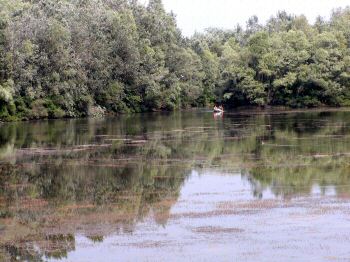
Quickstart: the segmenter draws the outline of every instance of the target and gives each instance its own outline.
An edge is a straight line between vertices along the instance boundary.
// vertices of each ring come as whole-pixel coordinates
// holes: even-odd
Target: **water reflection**
[[[265,114],[254,112],[229,113],[219,119],[206,112],[196,111],[183,113],[163,114],[150,114],[101,119],[62,120],[3,124],[0,127],[0,260],[15,258],[34,260],[46,258],[62,258],[75,249],[75,234],[83,235],[95,242],[100,242],[112,234],[134,232],[137,224],[151,217],[158,225],[166,226],[171,214],[171,209],[178,200],[181,189],[194,171],[201,173],[215,172],[240,176],[240,181],[249,183],[250,193],[255,199],[262,199],[267,196],[286,200],[303,196],[332,194],[341,198],[350,198],[350,112],[326,112]]]

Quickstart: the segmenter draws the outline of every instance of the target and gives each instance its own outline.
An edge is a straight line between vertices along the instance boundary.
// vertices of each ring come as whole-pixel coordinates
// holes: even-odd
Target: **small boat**
[[[214,111],[213,109],[214,113],[223,113],[224,111],[220,109],[214,109]]]
[[[216,107],[214,107],[213,112],[216,113],[224,113],[224,110],[220,108]]]

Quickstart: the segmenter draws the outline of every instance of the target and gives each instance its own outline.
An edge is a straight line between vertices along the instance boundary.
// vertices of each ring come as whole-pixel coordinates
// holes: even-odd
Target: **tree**
[[[251,105],[257,106],[280,105],[298,107],[326,105],[337,106],[350,105],[350,50],[350,8],[335,9],[328,21],[320,17],[312,26],[303,15],[297,17],[281,10],[263,26],[255,15],[249,19],[244,30],[239,24],[231,30],[211,28],[190,38],[183,37],[176,23],[175,14],[166,12],[161,0],[150,0],[147,7],[135,0],[0,0],[0,99],[1,119],[19,119],[87,116],[95,112],[138,112],[158,110],[173,110],[185,107],[209,105],[216,102],[225,103],[229,107]]]

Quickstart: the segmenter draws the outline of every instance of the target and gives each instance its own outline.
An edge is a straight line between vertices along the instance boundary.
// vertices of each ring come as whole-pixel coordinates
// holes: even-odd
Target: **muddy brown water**
[[[101,119],[56,120],[0,124],[0,261],[252,261],[350,261],[350,110],[322,110],[308,112],[294,111],[251,111],[229,112],[219,117],[206,110],[184,112],[144,114]]]

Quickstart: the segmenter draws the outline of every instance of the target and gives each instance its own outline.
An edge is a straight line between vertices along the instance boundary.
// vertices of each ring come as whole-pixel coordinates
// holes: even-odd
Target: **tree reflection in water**
[[[227,113],[223,119],[214,120],[211,114],[194,111],[184,113],[139,115],[105,119],[62,120],[3,124],[0,129],[0,259],[20,258],[30,260],[39,260],[43,258],[62,258],[75,248],[75,236],[80,233],[95,242],[103,241],[104,237],[112,234],[133,232],[137,223],[149,217],[153,218],[157,224],[165,226],[169,218],[171,207],[177,202],[182,186],[192,171],[215,170],[232,173],[239,172],[250,182],[254,196],[259,199],[267,188],[276,196],[287,199],[303,195],[311,195],[316,185],[322,194],[326,194],[327,188],[333,188],[338,197],[350,197],[350,165],[350,112],[275,113],[250,112]]]

